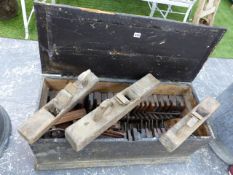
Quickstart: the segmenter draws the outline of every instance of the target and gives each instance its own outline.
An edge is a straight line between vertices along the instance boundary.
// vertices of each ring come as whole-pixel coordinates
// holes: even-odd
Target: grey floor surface
[[[227,165],[220,160],[210,149],[208,146],[202,148],[196,152],[184,163],[158,165],[114,167],[102,168],[92,168],[56,171],[48,171],[38,172],[34,171],[34,160],[33,155],[28,144],[21,138],[17,132],[17,128],[23,120],[32,114],[36,110],[38,103],[42,80],[38,47],[38,43],[34,41],[26,41],[0,38],[0,103],[7,111],[11,117],[13,128],[9,146],[0,160],[0,175],[15,174],[68,174],[66,175],[75,174],[130,174],[139,175],[150,174],[148,175],[157,174],[162,175],[166,174],[173,175],[198,175],[203,174],[208,175],[220,175],[227,174]],[[208,95],[216,97],[233,82],[233,60],[219,59],[209,59],[204,66],[194,81],[193,85],[197,92],[198,97],[201,99]]]

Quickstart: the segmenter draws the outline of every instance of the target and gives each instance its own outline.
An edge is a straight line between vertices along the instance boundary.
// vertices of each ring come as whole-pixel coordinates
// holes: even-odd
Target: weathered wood
[[[206,59],[225,31],[224,29],[197,26],[130,15],[116,14],[107,14],[92,12],[85,9],[59,5],[47,5],[36,3],[35,8],[37,20],[40,53],[43,73],[53,73],[62,75],[77,75],[88,67],[93,69],[96,74],[102,77],[112,79],[106,81],[129,82],[128,79],[137,79],[149,72],[153,74],[160,79],[176,81],[191,81],[199,71]],[[134,142],[133,144],[126,139],[97,139],[90,144],[81,151],[77,153],[72,149],[65,139],[41,139],[31,146],[37,159],[37,167],[42,168],[71,168],[85,166],[100,166],[126,164],[136,164],[160,162],[163,158],[169,163],[169,157],[174,156],[176,161],[182,159],[179,157],[189,155],[212,138],[213,134],[209,133],[208,137],[189,138],[181,147],[171,154],[159,143],[157,138]],[[187,91],[179,86],[176,90],[171,86],[165,90],[161,87],[160,90],[164,94],[171,92],[175,94],[189,94],[196,101],[196,96],[193,96],[193,91]],[[141,38],[133,38],[135,32],[141,32]],[[53,85],[58,89],[64,85],[62,82],[58,87],[54,81]],[[194,104],[189,101],[191,98],[185,98],[187,104]]]
[[[166,151],[157,138],[153,138],[139,141],[133,143],[128,141],[126,138],[107,138],[107,141],[105,138],[97,139],[92,142],[80,152],[75,152],[70,145],[65,139],[42,139],[31,145],[32,150],[34,153],[36,161],[36,168],[41,170],[50,169],[58,169],[83,167],[116,166],[122,165],[148,164],[167,163],[171,163],[171,156],[174,161],[185,161],[181,159],[184,157],[187,159],[192,153],[212,140],[212,132],[207,132],[208,136],[204,137],[200,137],[204,135],[200,135],[197,137],[189,137],[179,149],[175,150],[172,154]],[[191,84],[187,83],[168,83],[164,82],[159,84],[154,90],[154,94],[181,95],[190,97],[186,99],[185,105],[191,104],[192,109],[197,105],[197,100],[194,89],[193,89]],[[123,87],[119,85],[123,83],[102,82],[98,82],[95,87],[97,91],[101,92],[112,91],[113,88],[116,93],[127,87],[127,85]],[[51,90],[61,90],[67,83],[73,81],[70,79],[56,79],[56,80],[46,77],[45,79]],[[209,125],[205,123],[207,130],[208,131]],[[121,127],[119,126],[114,126],[109,129]],[[112,154],[116,152],[118,154]]]
[[[154,89],[160,82],[150,74],[147,75],[119,93],[112,98],[104,101],[97,108],[75,123],[68,127],[65,131],[65,136],[68,141],[76,151],[79,151],[100,135],[128,113],[129,112],[140,103],[143,98],[148,96],[152,94]]]
[[[196,24],[203,24],[207,25],[212,26],[214,22],[215,16],[217,12],[219,5],[221,1],[222,0],[199,0],[198,8],[197,9],[194,16],[193,23]]]
[[[21,135],[31,144],[38,140],[46,131],[58,121],[62,118],[63,115],[69,111],[81,100],[92,90],[94,86],[98,81],[98,77],[96,77],[94,73],[92,73],[89,69],[78,76],[78,80],[73,83],[70,83],[65,86],[65,88],[60,91],[56,96],[56,97],[49,102],[31,117],[25,121],[22,125],[18,130]]]
[[[164,134],[160,137],[160,141],[169,152],[171,152],[178,148],[184,141],[202,125],[212,114],[216,111],[220,104],[214,99],[210,97],[207,97],[188,114],[184,117],[171,128]]]
[[[100,78],[118,79],[127,80],[127,79],[136,80],[148,73],[152,74],[160,80],[177,81],[186,82],[194,79],[211,52],[223,35],[226,29],[198,26],[187,24],[140,16],[120,14],[114,13],[115,14],[98,13],[87,9],[58,5],[47,5],[39,3],[35,3],[35,12],[37,19],[39,46],[43,73],[51,74],[74,75],[78,74],[89,67]],[[139,38],[135,37],[137,33],[141,34]]]
[[[81,151],[75,152],[69,144],[65,139],[56,139],[55,143],[54,139],[42,139],[37,142],[31,146],[36,159],[35,164],[36,170],[51,170],[62,169],[99,167],[114,166],[146,165],[145,166],[151,165],[162,164],[160,163],[183,162],[189,160],[191,154],[197,150],[201,147],[205,145],[210,141],[211,137],[207,137],[202,139],[191,138],[186,141],[181,147],[171,154],[172,153],[167,152],[160,142],[156,138],[148,139],[132,143],[127,140],[122,138],[118,139],[98,140],[97,139],[92,142],[86,147]]]
[[[47,84],[45,83],[47,82],[44,82],[42,88],[42,90],[40,100],[39,108],[43,107],[47,102],[49,92],[49,88]]]
[[[70,80],[65,79],[49,78],[47,76],[45,82],[48,84],[49,88],[53,90],[54,91],[59,91],[65,87],[68,83],[76,81],[74,79]]]
[[[124,138],[124,133],[122,132],[116,131],[109,129],[105,131],[104,131],[102,135],[109,136],[115,138]]]
[[[83,107],[82,109],[75,110],[67,113],[63,115],[59,121],[57,121],[55,125],[56,125],[72,121],[80,119],[84,116],[86,115],[86,111]]]

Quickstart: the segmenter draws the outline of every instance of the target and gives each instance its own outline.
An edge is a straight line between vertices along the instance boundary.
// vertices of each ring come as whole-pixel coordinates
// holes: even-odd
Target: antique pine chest
[[[69,82],[74,80],[76,76],[90,68],[101,80],[94,89],[74,110],[83,109],[88,112],[95,108],[99,103],[113,94],[123,89],[149,72],[162,82],[158,88],[154,90],[153,96],[141,103],[134,111],[134,115],[129,114],[120,120],[116,125],[122,136],[108,134],[101,136],[78,153],[73,150],[64,137],[64,129],[74,121],[52,127],[44,136],[31,146],[36,160],[36,168],[40,170],[85,167],[114,166],[140,164],[148,164],[183,161],[191,154],[215,137],[209,125],[205,123],[175,151],[171,153],[167,152],[158,140],[159,136],[163,133],[198,104],[198,100],[192,87],[191,83],[200,70],[210,54],[225,32],[222,28],[200,26],[140,16],[103,12],[98,10],[79,8],[62,5],[54,5],[42,3],[35,3],[35,10],[37,22],[39,46],[43,77],[43,82],[40,103],[40,108]]]

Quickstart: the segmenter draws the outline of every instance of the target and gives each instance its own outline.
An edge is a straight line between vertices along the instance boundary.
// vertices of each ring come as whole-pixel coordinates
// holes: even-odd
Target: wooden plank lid
[[[222,37],[226,30],[221,28],[200,26],[153,18],[131,15],[104,12],[91,9],[78,8],[62,5],[54,5],[36,2],[35,7],[39,39],[39,46],[43,73],[51,74],[72,75],[77,75],[90,68],[98,77],[104,78],[134,80],[138,79],[148,73],[152,74],[160,80],[190,82],[194,79],[207,59],[211,52]]]

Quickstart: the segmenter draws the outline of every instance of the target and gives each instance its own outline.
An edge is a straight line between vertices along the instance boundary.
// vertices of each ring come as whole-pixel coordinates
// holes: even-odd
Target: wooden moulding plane
[[[159,81],[151,74],[147,74],[147,75],[136,82],[115,95],[115,96],[102,102],[99,107],[89,113],[81,119],[70,126],[65,130],[65,136],[68,141],[72,146],[75,151],[79,151],[82,149],[96,138],[113,125],[119,120],[127,114],[138,105],[139,105],[143,98],[147,97],[153,93],[155,87],[159,85]]]
[[[67,84],[64,89],[63,89],[50,101],[31,117],[25,121],[22,125],[18,130],[21,135],[31,144],[38,140],[46,131],[62,119],[63,116],[68,112],[81,100],[88,94],[99,80],[97,76],[89,70],[87,70],[79,75],[77,80],[75,82]]]
[[[169,152],[173,152],[176,149],[192,134],[213,114],[218,108],[220,104],[214,99],[210,97],[208,97],[205,99],[190,112],[164,134],[159,139],[162,144]]]

